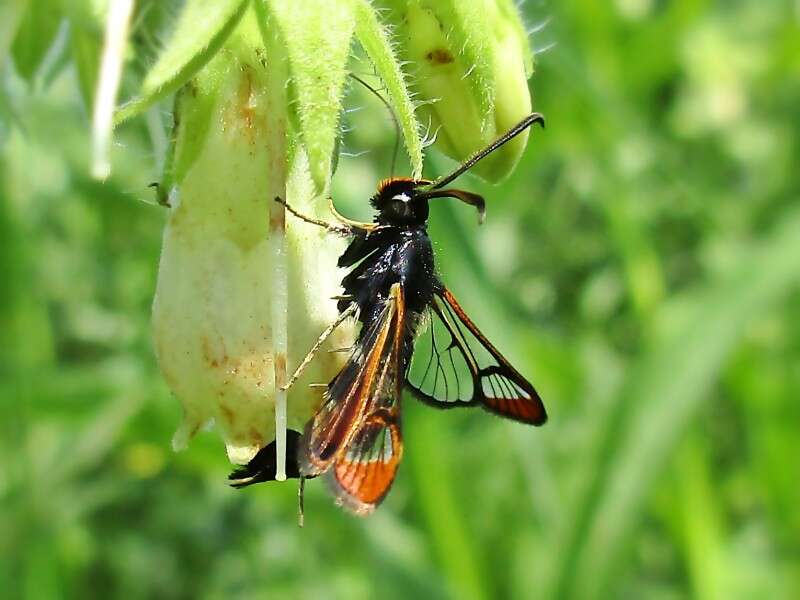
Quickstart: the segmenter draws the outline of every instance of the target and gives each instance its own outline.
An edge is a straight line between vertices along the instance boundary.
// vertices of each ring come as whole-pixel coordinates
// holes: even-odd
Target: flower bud
[[[473,2],[447,2],[428,0],[381,0],[380,4],[389,9],[387,15],[395,27],[400,57],[409,62],[410,82],[417,99],[422,101],[417,115],[423,123],[430,122],[433,131],[437,132],[437,145],[444,153],[458,161],[463,160],[509,129],[530,113],[532,104],[526,78],[532,73],[532,59],[527,38],[518,13],[510,0],[477,0]],[[474,172],[493,182],[501,180],[514,169],[527,142],[526,133],[519,136],[476,165]]]

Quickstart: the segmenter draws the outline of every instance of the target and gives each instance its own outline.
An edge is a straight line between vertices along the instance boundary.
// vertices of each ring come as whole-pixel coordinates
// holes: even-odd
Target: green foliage
[[[396,114],[405,141],[412,170],[411,176],[418,179],[422,177],[423,159],[423,151],[417,119],[414,113],[415,108],[406,85],[406,75],[402,70],[396,53],[392,47],[390,35],[386,28],[379,20],[368,0],[356,0],[355,4],[356,26],[355,33],[366,54],[374,65],[385,87],[386,98]]]
[[[411,88],[420,101],[418,117],[432,129],[437,141],[437,148],[456,160],[463,160],[515,125],[532,111],[527,81],[532,71],[532,55],[517,12],[506,0],[476,0],[468,3],[455,0],[375,0],[396,33],[398,55],[404,62]],[[525,132],[473,167],[473,172],[491,181],[499,181],[508,175],[516,165],[524,149],[527,136]]]
[[[310,1],[302,3],[258,0],[254,4],[262,29],[278,32],[288,55],[291,102],[295,124],[308,156],[311,175],[319,192],[324,192],[328,187],[341,110],[341,103],[354,32],[384,84],[390,101],[397,109],[398,119],[411,160],[418,174],[422,167],[422,140],[405,78],[384,27],[378,20],[374,7],[366,0]],[[209,61],[225,42],[251,3],[241,0],[214,3],[210,11],[205,2],[189,2],[182,9],[165,47],[159,52],[157,61],[149,69],[136,96],[124,104],[114,118],[119,123],[140,114],[158,100],[180,89]]]
[[[572,0],[527,6],[529,27],[549,17],[534,46],[557,45],[536,58],[536,107],[548,116],[548,130],[535,132],[516,172],[497,188],[466,177],[459,184],[487,196],[488,222],[478,229],[471,212],[445,201],[432,207],[431,226],[442,276],[482,328],[540,388],[552,420],[536,430],[502,422],[484,413],[437,412],[405,400],[406,457],[393,493],[374,517],[358,521],[334,507],[320,482],[308,482],[305,529],[296,527],[296,488],[290,483],[234,492],[224,484],[229,467],[217,435],[202,432],[190,448],[175,455],[168,446],[180,413],[155,367],[149,321],[165,214],[148,191],[166,135],[157,110],[117,128],[112,175],[103,185],[89,178],[89,123],[81,101],[88,91],[103,2],[10,2],[0,8],[0,31],[15,31],[13,43],[0,40],[0,213],[0,589],[10,598],[92,597],[581,598],[795,598],[800,594],[800,488],[795,456],[800,456],[800,285],[799,120],[800,29],[795,3],[681,1],[592,3]],[[360,88],[350,89],[343,106],[367,108],[340,117],[348,129],[341,147],[366,156],[341,156],[331,189],[343,213],[368,217],[367,198],[386,171],[394,138],[383,107]],[[25,29],[44,4],[71,23],[65,32],[46,24],[39,40]],[[383,31],[362,32],[354,34],[372,56],[388,51]],[[133,29],[134,52],[167,48],[169,36],[147,42]],[[141,2],[133,22],[172,18]],[[425,174],[431,177],[450,165],[431,152]],[[138,80],[123,80],[123,98],[139,94]]]
[[[171,35],[171,41],[160,54],[157,61],[149,70],[142,84],[140,95],[130,101],[118,111],[116,119],[121,122],[140,113],[159,99],[177,91],[211,59],[231,32],[250,4],[245,0],[230,0],[218,1],[210,4],[199,0],[190,0],[183,9]]]
[[[287,0],[265,2],[270,18],[277,22],[287,48],[292,84],[296,96],[296,108],[301,135],[308,154],[310,171],[319,191],[327,190],[341,107],[342,90],[347,75],[346,67],[350,51],[350,43],[355,27],[354,9],[351,2],[327,2],[320,0],[298,3]]]
[[[60,16],[57,11],[53,11],[46,3],[30,2],[18,26],[11,48],[11,53],[20,75],[31,83],[37,70],[43,61],[48,50],[52,45],[59,26]]]

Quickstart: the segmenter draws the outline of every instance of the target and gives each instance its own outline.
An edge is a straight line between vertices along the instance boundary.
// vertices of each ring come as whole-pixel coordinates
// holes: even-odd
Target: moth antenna
[[[516,125],[485,147],[479,150],[462,163],[452,172],[439,178],[429,185],[422,189],[428,191],[439,189],[450,183],[471,168],[481,160],[523,132],[535,123],[540,124],[543,128],[545,123],[544,118],[540,113],[534,112],[523,119]]]

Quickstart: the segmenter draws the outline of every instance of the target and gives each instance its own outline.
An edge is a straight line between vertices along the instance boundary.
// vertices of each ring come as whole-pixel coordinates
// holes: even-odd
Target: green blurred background
[[[477,412],[439,412],[405,401],[406,458],[391,496],[372,518],[355,519],[335,507],[319,482],[307,485],[305,529],[297,528],[295,483],[234,491],[225,485],[229,466],[222,443],[213,432],[201,433],[185,452],[173,454],[169,441],[181,413],[156,369],[148,326],[165,211],[154,205],[147,184],[157,179],[168,105],[120,129],[116,140],[113,176],[103,184],[89,177],[89,127],[74,69],[67,58],[68,32],[41,10],[48,30],[3,63],[0,114],[0,597],[73,597],[178,598],[265,597],[276,598],[799,598],[800,588],[800,3],[793,1],[640,0],[528,2],[522,6],[539,52],[532,88],[549,127],[535,131],[522,163],[509,181],[495,188],[467,178],[460,183],[488,197],[488,221],[478,229],[472,211],[443,201],[432,210],[431,225],[442,275],[478,323],[539,387],[552,419],[543,429],[524,428]],[[366,108],[348,116],[343,148],[362,157],[341,156],[333,190],[344,213],[366,215],[365,201],[388,165],[393,134],[378,103],[355,89],[346,104]],[[429,175],[450,164],[432,155]],[[0,51],[8,47],[0,22]]]

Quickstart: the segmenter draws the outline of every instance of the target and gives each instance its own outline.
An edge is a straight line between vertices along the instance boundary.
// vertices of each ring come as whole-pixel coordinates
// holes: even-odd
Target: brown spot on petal
[[[271,231],[283,232],[285,229],[285,210],[275,201],[275,206],[271,207],[269,213],[269,226]]]
[[[205,363],[215,366],[216,360],[212,356],[212,351],[211,344],[209,340],[206,336],[202,336],[200,341],[202,356]]]
[[[241,67],[243,74],[240,83],[238,94],[238,99],[239,115],[247,129],[253,129],[254,110],[253,89],[252,74],[249,66],[245,65]]]
[[[216,368],[224,364],[229,360],[228,356],[224,354],[224,347],[223,350],[223,355],[220,357],[218,352],[215,352],[215,348],[211,341],[207,337],[203,336],[200,341],[202,356],[204,362],[211,368]],[[220,339],[220,348],[223,344],[221,338]]]
[[[228,406],[224,404],[220,404],[220,410],[224,419],[228,425],[232,425],[234,418],[234,413],[232,409]]]
[[[455,59],[451,53],[446,49],[438,48],[431,51],[426,54],[426,59],[430,62],[436,65],[440,65],[453,63]]]
[[[261,447],[265,445],[263,437],[259,431],[255,427],[251,427],[249,431],[249,442],[254,445]]]

